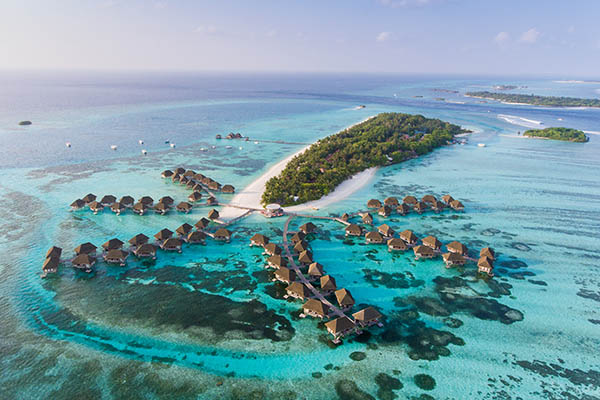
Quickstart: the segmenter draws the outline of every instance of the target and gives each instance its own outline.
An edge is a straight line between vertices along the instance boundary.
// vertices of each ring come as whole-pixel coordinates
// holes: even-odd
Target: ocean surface
[[[519,92],[598,98],[600,84],[533,78],[355,75],[231,75],[211,74],[4,72],[0,77],[0,377],[0,399],[394,399],[600,399],[600,135],[600,110],[551,108],[504,104],[463,97],[467,90],[489,90],[498,83],[525,86]],[[62,265],[57,276],[39,278],[45,253],[52,244],[63,248],[63,258],[70,258],[76,245],[89,241],[99,246],[114,236],[126,241],[139,232],[151,236],[164,227],[174,230],[184,222],[194,223],[209,212],[207,207],[196,207],[190,214],[140,215],[69,211],[69,203],[89,193],[186,199],[190,190],[160,178],[160,171],[181,165],[242,189],[280,160],[311,143],[379,112],[417,113],[453,122],[472,130],[466,144],[445,147],[419,159],[381,169],[365,187],[333,206],[309,212],[322,216],[365,210],[368,198],[450,193],[465,204],[465,211],[375,218],[375,226],[386,222],[397,231],[411,229],[420,237],[435,234],[442,242],[463,241],[475,255],[481,247],[492,246],[498,254],[494,279],[477,278],[473,265],[447,270],[440,259],[415,262],[412,252],[391,255],[384,246],[365,245],[363,239],[346,239],[340,223],[318,220],[319,231],[311,242],[314,257],[341,286],[350,290],[358,305],[375,305],[384,315],[384,325],[334,348],[321,322],[298,316],[301,303],[282,299],[282,285],[272,282],[260,250],[248,247],[250,235],[259,232],[280,243],[285,218],[266,219],[255,214],[231,226],[233,237],[229,244],[208,240],[206,245],[185,245],[182,254],[159,252],[156,262],[139,262],[130,257],[126,267],[111,267],[100,261],[90,276]],[[565,126],[592,132],[586,144],[524,139],[516,134],[532,127]],[[214,135],[239,131],[251,141],[217,141]],[[295,217],[290,230],[309,220]],[[32,120],[32,126],[18,126],[20,120]],[[226,203],[231,195],[218,196]]]

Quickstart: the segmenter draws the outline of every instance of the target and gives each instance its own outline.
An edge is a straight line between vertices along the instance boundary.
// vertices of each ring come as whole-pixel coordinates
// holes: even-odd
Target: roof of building
[[[208,217],[210,219],[218,219],[219,217],[219,212],[217,210],[213,209],[210,212],[209,210]]]
[[[122,204],[126,205],[130,205],[134,204],[135,201],[133,197],[128,195],[124,195],[126,196],[120,197],[122,198],[118,201]]]
[[[447,252],[442,255],[444,261],[447,262],[464,262],[465,260],[464,256],[461,256],[463,255],[457,253]]]
[[[395,232],[390,226],[386,224],[382,224],[382,225],[378,227],[378,231],[382,234],[386,236],[392,236]]]
[[[403,197],[403,203],[411,205],[415,204],[419,201],[414,196],[410,195]]]
[[[294,243],[296,243],[305,239],[306,238],[306,234],[304,232],[300,231],[299,231],[292,236],[291,241]]]
[[[47,257],[44,262],[42,268],[44,271],[55,270],[58,268],[59,262],[59,258],[57,257]]]
[[[96,200],[96,195],[92,194],[93,193],[88,193],[87,195],[82,198],[82,200],[86,202],[86,203],[90,203]]]
[[[72,264],[76,266],[81,265],[91,265],[96,261],[88,254],[80,254],[72,260]]]
[[[120,249],[113,249],[109,251],[105,254],[105,259],[110,260],[121,260],[121,261],[126,259],[129,253]]]
[[[287,266],[287,260],[283,257],[280,255],[276,255],[273,255],[267,258],[267,262],[276,266]]]
[[[137,255],[154,255],[156,252],[156,248],[153,244],[146,243],[137,247],[134,252]]]
[[[355,328],[355,324],[352,320],[345,316],[344,317],[340,317],[325,323],[327,329],[334,334],[337,334]]]
[[[216,230],[214,234],[214,237],[219,237],[230,238],[232,233],[228,229],[224,228],[220,228]]]
[[[303,310],[308,310],[322,317],[326,317],[329,311],[329,306],[319,300],[315,299],[310,299],[302,306]]]
[[[226,184],[222,186],[221,191],[225,193],[234,193],[235,191],[235,187],[229,184]]]
[[[193,230],[193,226],[187,223],[185,223],[183,224],[177,228],[175,232],[180,235],[186,235],[191,231]]]
[[[147,205],[152,204],[153,204],[154,201],[152,197],[148,196],[144,196],[140,198],[139,201],[140,202]]]
[[[189,232],[187,236],[187,240],[191,242],[200,241],[204,241],[206,237],[206,235],[204,232],[200,231],[191,231],[193,232]]]
[[[442,244],[435,236],[430,235],[422,239],[423,246],[424,245],[430,247],[433,249],[437,249],[441,248]]]
[[[113,238],[102,244],[103,249],[108,250],[119,249],[123,247],[124,242],[123,242],[117,238]]]
[[[293,270],[283,266],[280,267],[280,268],[275,271],[275,275],[283,280],[287,281],[292,282],[296,280],[296,272]]]
[[[202,195],[200,192],[196,191],[194,191],[188,196],[188,200],[193,201],[198,201],[202,199]]]
[[[382,314],[377,310],[373,307],[369,306],[357,312],[352,314],[353,318],[357,321],[364,322],[369,321],[376,320],[382,317]]]
[[[344,307],[345,306],[354,305],[355,302],[350,292],[346,289],[340,289],[335,291],[335,295],[338,302],[340,306]]]
[[[258,233],[257,233],[250,238],[251,242],[260,246],[263,246],[269,243],[269,238],[262,234]]]
[[[104,196],[103,196],[100,202],[103,204],[111,204],[115,202],[116,201],[116,197],[113,195],[106,195]]]
[[[74,250],[76,254],[86,254],[94,252],[97,248],[96,246],[89,242],[86,242],[76,247]]]
[[[307,263],[311,263],[313,262],[312,258],[312,254],[310,251],[306,250],[298,254],[298,261],[305,264]]]
[[[389,197],[384,200],[384,205],[393,206],[395,206],[399,204],[399,202],[397,198],[395,197]]]
[[[447,194],[443,196],[442,197],[442,201],[448,204],[454,200],[454,199],[451,195]]]
[[[376,199],[370,199],[367,203],[367,207],[370,208],[380,208],[382,205],[380,201]]]
[[[330,291],[338,289],[337,288],[336,282],[333,277],[329,275],[325,275],[320,278],[320,286],[322,290],[326,290]]]
[[[77,208],[81,208],[85,206],[85,201],[81,199],[77,199],[71,203],[70,207]]]
[[[101,203],[97,201],[94,201],[90,203],[89,204],[90,209],[94,210],[95,209],[103,209],[104,207]]]
[[[62,253],[62,248],[60,248],[56,246],[53,246],[47,251],[46,256],[47,257],[60,257],[60,256]]]
[[[421,201],[425,203],[432,203],[436,201],[437,201],[436,197],[430,194],[427,194],[422,197]]]
[[[316,262],[314,262],[309,265],[307,273],[311,276],[316,276],[318,277],[323,275],[323,267],[320,263]]]
[[[415,246],[413,249],[415,255],[433,255],[434,253],[432,248],[424,245],[417,245],[419,246]]]
[[[416,242],[418,239],[416,235],[410,230],[406,230],[400,233],[400,238],[405,241],[411,243]]]
[[[164,203],[164,204],[169,206],[173,204],[174,203],[174,199],[172,197],[168,196],[164,196],[159,199],[159,203]]]
[[[179,248],[182,246],[182,242],[180,239],[174,238],[168,238],[163,242],[162,247],[168,249]]]
[[[449,250],[463,254],[467,254],[467,247],[463,244],[457,241],[453,241],[453,242],[447,244],[446,247]]]
[[[306,298],[310,297],[311,293],[309,289],[302,283],[296,281],[287,286],[286,290],[288,293],[292,293],[302,298]]]
[[[396,249],[405,250],[408,248],[404,241],[398,238],[392,238],[387,241],[387,243],[388,247],[392,247]]]
[[[271,242],[265,245],[264,248],[267,253],[273,255],[278,255],[282,253],[282,249],[277,245],[276,244]]]
[[[480,255],[481,257],[485,256],[493,260],[495,259],[495,253],[493,249],[489,247],[485,247],[480,250]]]
[[[493,260],[492,260],[489,258],[484,256],[479,258],[477,263],[478,267],[494,268],[493,267]]]
[[[173,235],[173,232],[166,228],[164,228],[154,235],[154,237],[158,240],[165,240],[169,238]]]
[[[194,226],[199,229],[203,229],[207,227],[210,223],[210,220],[204,217],[202,217]]]
[[[129,240],[129,243],[136,246],[147,243],[149,239],[146,235],[140,233],[140,234],[135,235],[134,237]]]
[[[379,242],[383,242],[383,237],[379,232],[375,231],[371,231],[366,233],[365,238],[369,241]]]
[[[350,224],[345,227],[345,231],[349,233],[361,234],[362,233],[362,229],[359,225],[355,224]]]
[[[300,231],[305,232],[303,233],[308,234],[314,232],[316,229],[317,228],[315,224],[311,222],[307,222],[299,227]]]

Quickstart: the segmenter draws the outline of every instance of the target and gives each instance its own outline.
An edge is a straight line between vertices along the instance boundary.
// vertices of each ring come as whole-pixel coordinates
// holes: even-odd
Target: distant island
[[[501,101],[506,103],[521,104],[525,104],[541,106],[562,107],[600,107],[600,99],[591,99],[567,97],[543,96],[508,93],[501,93],[485,91],[481,91],[477,92],[468,92],[464,95],[470,97]]]
[[[521,87],[514,85],[508,85],[500,84],[502,85],[497,85],[493,86],[493,89],[496,90],[512,90],[520,88],[523,89],[528,87],[526,86],[519,86]]]
[[[261,200],[262,204],[277,203],[288,206],[319,199],[333,191],[339,184],[356,174],[369,168],[399,163],[430,152],[436,148],[451,143],[455,135],[468,132],[459,126],[436,119],[430,119],[423,116],[399,113],[382,113],[350,128],[320,140],[289,161],[281,173],[267,181]]]
[[[23,121],[20,121],[19,124],[21,126],[27,126],[32,125],[32,122],[27,120]]]
[[[577,142],[587,142],[589,139],[583,131],[578,130],[569,128],[559,127],[549,127],[551,128],[539,129],[534,129],[528,130],[523,133],[523,136],[538,138],[542,138],[555,140]]]

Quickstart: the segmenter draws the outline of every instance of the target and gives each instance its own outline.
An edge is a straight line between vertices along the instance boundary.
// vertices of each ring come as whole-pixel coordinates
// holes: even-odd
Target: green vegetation
[[[318,141],[303,153],[293,158],[279,175],[270,179],[266,184],[266,189],[262,197],[263,204],[274,203],[285,205],[299,204],[318,199],[334,190],[336,186],[353,175],[371,167],[395,164],[430,152],[436,148],[452,142],[454,135],[467,132],[460,127],[437,119],[429,119],[419,115],[395,113],[382,113],[362,123]]]
[[[561,127],[551,127],[544,129],[534,129],[525,131],[523,134],[525,136],[551,139],[556,140],[578,142],[587,142],[589,139],[584,132],[579,130]]]
[[[541,96],[521,94],[501,93],[485,91],[478,92],[467,92],[466,95],[471,97],[475,97],[496,100],[511,103],[522,103],[541,106],[566,107],[600,107],[600,99],[590,99],[567,97]]]

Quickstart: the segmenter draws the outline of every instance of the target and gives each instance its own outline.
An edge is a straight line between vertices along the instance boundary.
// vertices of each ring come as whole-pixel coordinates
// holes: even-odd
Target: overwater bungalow
[[[176,206],[176,210],[179,212],[188,213],[192,210],[192,206],[190,203],[186,202],[181,202]]]
[[[453,201],[454,201],[454,199],[451,195],[447,194],[443,196],[442,197],[442,201],[448,205]]]
[[[351,224],[345,227],[345,235],[348,236],[361,236],[362,234],[362,229],[359,225],[355,224]]]
[[[360,327],[365,328],[374,325],[380,324],[380,319],[382,318],[382,314],[373,307],[369,306],[353,314],[352,315],[356,324]]]
[[[169,238],[165,240],[160,244],[161,249],[162,249],[166,251],[176,251],[181,253],[181,249],[182,247],[183,241],[177,238]]]
[[[286,267],[279,267],[275,272],[275,278],[280,281],[286,283],[291,283],[295,281],[297,276],[295,271]]]
[[[193,226],[187,223],[185,223],[183,224],[177,228],[175,232],[181,237],[185,237],[193,230]]]
[[[457,254],[465,255],[465,257],[468,253],[468,248],[463,244],[457,241],[454,241],[446,245],[448,252],[459,253]]]
[[[95,195],[91,193],[88,194],[81,199],[87,204],[91,203],[96,200],[96,195]]]
[[[313,261],[312,254],[310,251],[306,250],[298,254],[298,262],[301,264],[306,265],[310,265]]]
[[[306,238],[306,234],[304,232],[300,231],[299,231],[292,236],[290,240],[295,244],[299,242],[304,240]]]
[[[177,173],[173,174],[171,178],[173,182],[179,182],[181,178],[181,175]]]
[[[144,215],[148,209],[149,208],[148,205],[144,204],[145,203],[138,202],[132,207],[132,211],[136,214],[140,215]]]
[[[196,191],[194,191],[188,196],[188,200],[191,202],[197,202],[201,200],[202,199],[202,195],[200,192]]]
[[[150,258],[155,259],[156,257],[156,248],[153,244],[145,243],[135,248],[133,252],[137,257],[142,258]]]
[[[197,183],[196,182],[192,188],[193,191],[196,192],[200,192],[205,189],[204,188],[201,184]]]
[[[424,195],[421,200],[423,202],[429,204],[431,204],[437,201],[436,197],[430,194],[426,195]]]
[[[340,307],[344,310],[351,308],[355,303],[355,301],[352,296],[350,292],[346,289],[340,289],[335,291],[335,293],[336,299]]]
[[[201,179],[202,184],[206,185],[206,186],[210,183],[215,181],[213,180],[209,177],[205,177]]]
[[[403,198],[403,203],[409,206],[414,206],[418,201],[415,196],[409,195]]]
[[[215,181],[213,181],[208,184],[208,188],[211,190],[217,191],[221,190],[221,184]]]
[[[373,216],[369,213],[363,213],[361,217],[362,222],[365,224],[372,225],[373,223]]]
[[[314,262],[309,265],[307,273],[308,273],[309,279],[310,280],[318,279],[319,278],[323,276],[324,272],[323,267],[320,263],[316,262]]]
[[[367,208],[374,209],[378,209],[382,207],[382,205],[380,201],[376,199],[370,199],[367,203]]]
[[[85,207],[86,203],[84,200],[80,199],[77,199],[71,203],[70,206],[72,210],[78,210],[84,207]]]
[[[104,257],[105,262],[113,264],[118,264],[121,266],[125,266],[126,264],[126,258],[128,257],[129,253],[120,249],[112,249],[105,254]]]
[[[173,171],[177,174],[182,175],[186,172],[186,169],[182,167],[178,167]]]
[[[59,263],[59,257],[47,257],[44,262],[42,268],[44,274],[51,273],[56,273],[58,269]]]
[[[223,193],[232,194],[235,192],[235,187],[229,184],[225,184],[221,189],[221,190]]]
[[[396,238],[392,238],[387,241],[388,250],[391,251],[404,251],[408,249],[407,245],[405,243],[402,239]]]
[[[94,257],[93,257],[88,254],[78,254],[72,261],[72,265],[76,268],[84,271],[88,273],[92,271],[92,268],[96,261]]]
[[[161,202],[160,202],[154,206],[153,209],[157,214],[164,215],[169,211],[170,207],[168,204]]]
[[[210,206],[212,205],[216,205],[218,204],[218,200],[214,197],[213,196],[209,196],[206,201],[206,204]]]
[[[201,182],[205,177],[206,176],[201,173],[196,173],[193,177],[194,180],[198,182]]]
[[[293,251],[297,254],[301,253],[301,252],[309,250],[309,246],[307,242],[305,241],[300,241],[295,244],[293,248]]]
[[[102,248],[106,251],[118,249],[121,249],[123,246],[124,242],[123,242],[117,238],[113,238],[102,244]]]
[[[293,298],[305,300],[311,297],[311,292],[303,283],[295,281],[286,287],[286,291],[287,295]]]
[[[217,220],[219,217],[219,212],[217,210],[213,209],[208,213],[208,218],[211,220]]]
[[[126,195],[120,198],[119,203],[126,207],[130,208],[131,207],[134,205],[135,201],[133,197],[128,195]]]
[[[186,170],[183,174],[183,176],[190,177],[190,178],[194,176],[196,173],[195,171],[191,170]]]
[[[181,175],[179,177],[179,181],[178,181],[181,185],[185,185],[192,179],[189,176]]]
[[[273,255],[269,257],[268,257],[266,261],[267,261],[267,266],[270,267],[278,269],[282,267],[287,267],[287,260],[283,257],[280,255]]]
[[[133,247],[138,247],[147,243],[148,243],[149,238],[145,235],[140,233],[140,234],[135,235],[134,237],[129,240],[129,244]]]
[[[489,247],[485,247],[480,250],[480,257],[487,257],[493,261],[494,259],[495,261],[495,253],[493,249]]]
[[[83,254],[87,254],[91,256],[95,256],[97,247],[91,243],[89,241],[78,246],[74,249],[75,254],[78,255]]]
[[[103,196],[100,202],[103,206],[107,207],[111,206],[115,201],[116,203],[116,197],[113,195],[107,195]]]
[[[309,299],[302,307],[303,313],[308,316],[322,319],[328,316],[329,312],[329,306],[317,299]]]
[[[438,200],[434,201],[435,202],[430,203],[431,207],[432,210],[437,213],[442,212],[445,208],[446,207],[444,203]]]
[[[430,235],[422,239],[422,244],[428,247],[429,247],[435,251],[440,250],[442,246],[442,243],[434,236]]]
[[[258,233],[254,235],[253,235],[250,240],[250,246],[256,246],[263,247],[269,243],[269,238],[262,234]]]
[[[421,201],[418,201],[413,207],[413,208],[418,214],[422,214],[423,212],[427,211],[428,207],[427,204]]]
[[[172,237],[173,233],[173,232],[166,228],[163,229],[154,235],[154,237],[159,244],[163,242]]]
[[[417,243],[418,239],[418,237],[410,230],[406,230],[400,233],[400,237],[403,241],[409,245],[413,245]]]
[[[347,213],[342,214],[339,218],[343,221],[346,222],[350,219],[350,215]]]
[[[435,255],[433,249],[427,246],[423,245],[418,245],[413,248],[415,259],[418,260],[422,258],[433,258]]]
[[[168,207],[170,207],[174,204],[174,200],[172,197],[168,196],[164,196],[159,199],[159,203],[162,203]]]
[[[94,201],[89,204],[89,207],[92,212],[93,211],[94,214],[96,214],[104,209],[104,207],[100,202]]]
[[[279,246],[274,243],[269,243],[263,246],[266,254],[271,256],[278,255],[282,254],[282,250]]]
[[[350,318],[343,316],[330,321],[324,324],[328,332],[333,335],[334,339],[334,343],[339,343],[341,338],[354,332],[356,327],[354,322]]]
[[[392,208],[396,208],[399,204],[399,202],[397,198],[395,197],[389,197],[384,200],[384,205]]]
[[[188,233],[185,239],[187,243],[194,244],[205,244],[206,239],[206,235],[204,232],[200,231],[193,231]]]
[[[384,238],[379,232],[375,231],[370,231],[372,232],[367,232],[365,236],[366,242],[366,243],[373,244],[380,244],[384,243]]]
[[[164,170],[161,174],[162,178],[168,178],[172,176],[174,174],[173,171],[169,170]]]
[[[464,205],[458,200],[454,200],[450,202],[450,207],[455,210],[458,211],[463,211],[464,209]]]
[[[390,226],[386,224],[383,224],[377,228],[379,233],[385,237],[392,237],[395,233],[395,232]]]
[[[378,215],[379,215],[383,217],[389,217],[393,211],[392,208],[386,205],[386,206],[381,207],[378,211]]]
[[[192,189],[198,184],[191,178],[190,178],[185,185],[186,185],[187,188]]]
[[[463,265],[467,262],[464,256],[460,254],[456,253],[449,252],[443,254],[442,257],[446,265],[446,268],[448,268],[459,265]]]
[[[144,196],[139,199],[139,202],[149,207],[153,205],[154,201],[152,197],[148,196]]]
[[[407,204],[403,203],[396,208],[396,211],[398,214],[403,216],[409,213],[411,209]]]
[[[46,256],[46,258],[60,258],[60,257],[62,253],[62,248],[56,247],[57,246],[53,246],[47,251]]]
[[[299,230],[305,234],[307,235],[314,232],[317,228],[315,224],[311,222],[307,222],[299,227]]]
[[[337,290],[337,287],[335,279],[331,276],[329,275],[325,275],[320,278],[320,284],[321,292],[324,294],[328,294]]]
[[[126,208],[122,203],[118,202],[114,202],[110,207],[112,212],[113,212],[117,215],[119,215],[126,210]]]
[[[204,217],[203,217],[194,225],[197,229],[202,230],[206,229],[209,226],[210,222],[211,221]]]
[[[218,241],[222,241],[229,242],[231,238],[231,232],[225,228],[220,228],[213,234],[213,238]]]
[[[483,256],[485,257],[480,257],[477,263],[479,273],[484,273],[490,275],[488,276],[493,276],[493,262],[490,258]]]
[[[268,218],[283,216],[283,210],[279,204],[275,203],[271,203],[266,206],[262,212],[263,215]]]

